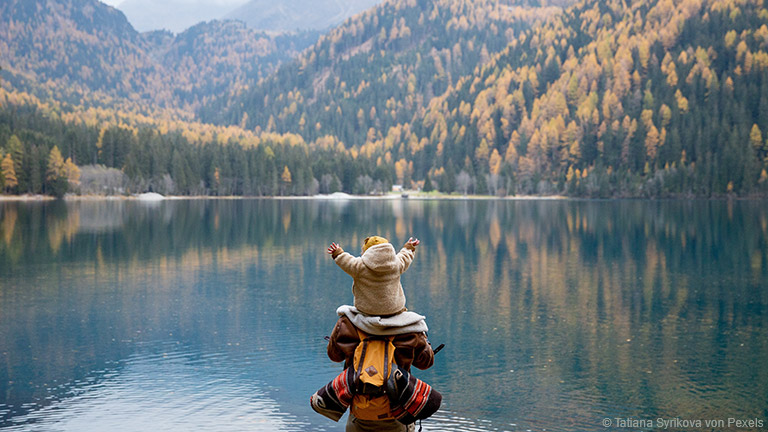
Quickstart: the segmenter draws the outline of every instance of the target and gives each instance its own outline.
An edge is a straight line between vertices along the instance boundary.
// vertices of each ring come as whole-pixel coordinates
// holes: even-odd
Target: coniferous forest
[[[10,194],[41,193],[125,194],[149,191],[180,195],[302,195],[340,191],[363,194],[389,191],[394,184],[449,193],[498,195],[559,194],[582,197],[662,197],[765,196],[768,190],[768,12],[762,0],[697,0],[585,1],[548,6],[481,0],[389,0],[314,39],[310,34],[273,36],[251,31],[239,24],[213,23],[197,26],[179,35],[135,32],[119,13],[93,0],[8,1],[0,10],[0,166],[3,191]],[[45,34],[45,26],[33,25],[58,9],[42,7],[57,2],[85,11],[64,18],[73,24]],[[49,37],[64,43],[61,56],[39,51]],[[75,28],[67,38],[58,33]]]

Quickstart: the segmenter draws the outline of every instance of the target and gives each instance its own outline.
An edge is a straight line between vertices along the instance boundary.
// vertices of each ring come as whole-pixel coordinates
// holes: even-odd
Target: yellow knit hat
[[[367,237],[364,241],[362,249],[363,254],[368,248],[369,248],[374,245],[388,243],[389,241],[385,238],[378,236],[370,236],[372,237]]]

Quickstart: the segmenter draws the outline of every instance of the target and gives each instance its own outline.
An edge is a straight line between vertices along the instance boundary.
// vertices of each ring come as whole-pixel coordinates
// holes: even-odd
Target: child
[[[362,248],[362,253],[360,257],[355,257],[348,253],[335,243],[331,244],[327,250],[339,267],[353,278],[353,284],[354,306],[361,312],[367,315],[390,316],[405,311],[405,304],[406,300],[400,280],[400,275],[407,270],[413,260],[416,247],[421,243],[418,239],[409,238],[397,255],[393,246],[385,238],[378,236],[372,236],[365,239]]]

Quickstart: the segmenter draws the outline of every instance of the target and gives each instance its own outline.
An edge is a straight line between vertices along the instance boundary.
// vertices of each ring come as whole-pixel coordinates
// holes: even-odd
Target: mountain
[[[462,190],[496,194],[519,193],[561,193],[592,196],[703,196],[768,192],[768,13],[762,2],[706,0],[581,1],[565,9],[526,7],[480,1],[471,2],[391,0],[335,29],[293,63],[285,64],[272,76],[231,101],[218,100],[200,111],[202,118],[266,131],[300,133],[305,139],[341,147],[385,170],[393,169],[396,182],[429,181],[446,191]]]
[[[303,53],[297,62],[287,64],[270,77],[232,101],[220,100],[200,111],[203,120],[236,123],[247,113],[249,127],[272,131],[300,133],[309,141],[329,134],[350,145],[365,143],[370,127],[380,134],[392,127],[409,120],[417,112],[424,109],[433,97],[442,93],[460,78],[472,72],[478,65],[489,61],[493,54],[503,49],[541,13],[541,19],[556,9],[536,9],[523,19],[498,7],[496,0],[479,0],[470,2],[401,0],[386,2],[351,19],[322,37],[315,46]]]
[[[162,1],[148,0],[124,0],[118,7],[126,16],[135,29],[141,32],[160,30],[167,30],[177,34],[199,23],[224,18],[226,14],[244,3],[247,0],[166,0]]]
[[[135,105],[149,111],[158,108],[189,109],[215,94],[225,94],[252,83],[265,76],[279,63],[294,58],[303,48],[315,42],[316,34],[308,33],[292,35],[272,36],[248,28],[240,21],[213,21],[196,25],[176,36],[168,32],[139,33],[129,23],[122,12],[95,0],[8,0],[0,3],[0,63],[3,77],[13,88],[35,94],[44,99],[55,99],[77,104],[111,106]]]
[[[136,33],[121,13],[93,0],[6,1],[0,4],[0,58],[3,78],[0,95],[0,155],[20,173],[14,191],[43,191],[47,162],[71,157],[74,164],[99,163],[127,175],[131,190],[160,190],[182,194],[307,194],[339,191],[365,193],[388,190],[392,183],[464,193],[513,194],[563,194],[593,197],[632,197],[768,195],[768,11],[763,3],[746,0],[585,0],[563,7],[542,7],[535,2],[514,5],[494,0],[389,0],[349,19],[322,37],[293,61],[284,61],[312,36],[271,36],[232,22],[207,22],[177,35],[167,32]],[[177,121],[181,115],[194,112],[205,124]],[[140,116],[161,108],[182,109],[169,115]],[[24,91],[46,96],[43,103]]]
[[[171,88],[176,102],[193,104],[216,95],[225,94],[236,91],[269,75],[280,63],[296,57],[300,51],[314,42],[319,34],[310,32],[282,35],[270,35],[248,28],[241,21],[214,21],[197,24],[176,36],[152,47],[154,56],[165,71],[171,72]],[[147,35],[147,40],[153,36]]]
[[[562,192],[590,196],[642,196],[746,194],[768,190],[768,142],[764,139],[768,124],[768,15],[763,3],[712,0],[646,1],[629,4],[619,1],[582,1],[547,23],[532,29],[484,67],[433,101],[424,116],[414,119],[414,125],[432,138],[447,133],[444,140],[431,139],[436,161],[432,169],[453,164],[460,170],[467,165],[460,162],[472,157],[475,169],[491,174],[496,187],[532,193]]]
[[[160,2],[152,0],[125,0],[117,6],[127,17],[135,29],[141,32],[160,30],[166,30],[178,34],[199,23],[214,20],[237,20],[245,22],[249,28],[264,31],[281,33],[301,31],[325,31],[341,23],[346,19],[378,4],[383,0],[286,0],[280,1],[260,0],[168,0]]]
[[[283,66],[272,76],[231,100],[219,99],[199,110],[200,119],[228,124],[243,124],[250,128],[281,133],[299,133],[309,142],[327,136],[376,159],[380,157],[393,163],[401,158],[417,164],[414,168],[422,179],[430,167],[423,161],[413,161],[410,153],[395,154],[402,142],[427,142],[423,133],[410,127],[434,99],[485,64],[531,27],[557,13],[559,8],[501,7],[496,0],[477,0],[472,2],[399,0],[385,2],[378,7],[355,17],[320,38],[316,45],[302,54],[298,61]]]
[[[291,32],[299,30],[325,30],[342,23],[345,19],[372,7],[383,0],[285,0],[281,1],[267,0],[251,0],[224,16],[229,19],[243,20],[251,28],[268,31],[285,32]]]
[[[37,85],[37,90],[52,93],[58,98],[68,99],[87,91],[100,95],[133,93],[144,94],[150,92],[149,82],[161,87],[168,81],[146,54],[144,41],[139,33],[134,30],[120,11],[94,0],[37,0],[27,1],[12,0],[0,2],[0,55],[5,79],[17,87],[27,89]]]

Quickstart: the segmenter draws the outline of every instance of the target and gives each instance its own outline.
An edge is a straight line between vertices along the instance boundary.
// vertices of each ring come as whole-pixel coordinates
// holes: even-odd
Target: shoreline
[[[171,200],[252,200],[259,199],[282,200],[327,200],[331,201],[358,200],[575,200],[583,199],[559,195],[547,196],[536,196],[532,195],[499,197],[488,195],[456,195],[412,192],[414,193],[393,193],[381,195],[357,195],[342,193],[338,193],[327,195],[299,196],[210,196],[206,195],[186,196],[169,195],[163,196],[156,194],[149,196],[145,194],[133,195],[67,195],[60,199],[64,201],[138,201],[151,202]],[[0,202],[39,202],[56,201],[56,197],[45,195],[0,195]]]
[[[184,196],[171,195],[163,196],[155,193],[132,195],[66,195],[61,199],[68,202],[91,201],[130,201],[149,202],[192,200],[315,200],[338,201],[363,200],[409,200],[422,201],[443,200],[450,201],[473,200],[530,201],[619,201],[636,200],[643,201],[666,200],[688,201],[701,200],[731,200],[746,201],[753,200],[758,201],[767,200],[768,197],[759,195],[747,196],[726,196],[704,197],[689,196],[673,197],[619,197],[605,198],[573,197],[561,195],[521,195],[500,197],[488,195],[467,195],[414,192],[392,193],[381,195],[356,195],[337,192],[329,195],[297,196],[212,196],[206,195]],[[56,197],[45,195],[0,195],[0,202],[41,202],[56,201]]]

